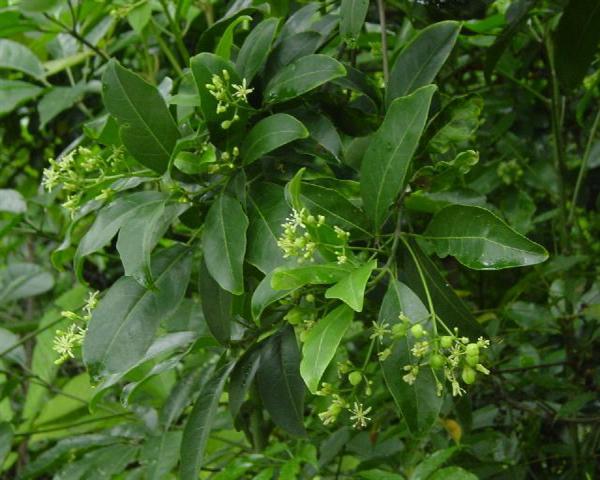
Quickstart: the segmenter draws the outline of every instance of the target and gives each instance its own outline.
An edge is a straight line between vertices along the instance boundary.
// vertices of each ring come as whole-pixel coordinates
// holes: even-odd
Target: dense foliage
[[[595,478],[600,458],[598,342],[600,337],[600,189],[600,54],[600,9],[596,0],[343,0],[336,2],[177,0],[0,0],[0,468],[2,478],[110,479],[336,479],[431,480]]]

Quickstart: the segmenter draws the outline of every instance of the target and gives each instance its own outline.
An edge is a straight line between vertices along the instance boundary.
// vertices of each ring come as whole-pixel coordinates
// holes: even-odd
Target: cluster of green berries
[[[438,395],[442,394],[444,387],[444,380],[451,384],[453,396],[462,395],[464,391],[459,382],[459,377],[465,385],[471,385],[476,381],[477,373],[489,374],[489,370],[480,362],[480,352],[489,347],[490,341],[481,337],[475,342],[470,341],[468,337],[458,336],[458,328],[452,332],[448,330],[449,335],[441,335],[433,334],[426,330],[421,323],[412,324],[406,314],[400,313],[399,321],[390,329],[388,325],[375,324],[374,332],[371,338],[377,337],[381,341],[389,333],[392,341],[407,337],[411,340],[412,346],[410,350],[411,362],[403,367],[403,380],[410,385],[414,384],[422,368],[430,368],[436,381]],[[391,353],[390,346],[379,352],[379,359],[384,362]]]
[[[325,224],[325,217],[321,215],[317,217],[310,215],[306,209],[303,208],[299,211],[294,208],[290,215],[282,225],[283,231],[281,235],[278,239],[277,244],[282,251],[284,258],[296,257],[299,264],[306,260],[310,261],[314,260],[314,254],[317,248],[317,242],[311,234],[308,228],[310,226],[319,227]]]
[[[78,147],[59,159],[49,159],[50,166],[44,169],[43,174],[42,184],[47,191],[51,191],[61,184],[62,190],[66,196],[66,200],[62,205],[73,213],[79,208],[88,189],[95,188],[101,183],[111,179],[115,175],[122,172],[124,165],[124,151],[120,148],[115,148],[107,155],[102,155],[84,147]],[[95,198],[99,200],[109,198],[113,191],[109,188],[104,188]]]
[[[232,109],[233,113],[231,118],[221,122],[221,127],[225,130],[229,129],[233,123],[239,120],[239,108],[248,103],[247,96],[254,90],[248,87],[245,77],[240,84],[230,84],[231,77],[229,73],[226,69],[222,69],[221,75],[213,74],[211,78],[211,82],[205,85],[210,94],[217,100],[216,114],[223,114]]]
[[[504,184],[509,185],[516,183],[520,179],[521,179],[524,173],[523,170],[519,164],[516,159],[512,159],[512,160],[500,163],[497,168],[497,174],[500,178]]]

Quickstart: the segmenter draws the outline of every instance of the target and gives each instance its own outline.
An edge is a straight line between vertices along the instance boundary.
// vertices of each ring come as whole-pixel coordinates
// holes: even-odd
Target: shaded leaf
[[[406,336],[394,342],[391,355],[381,363],[386,384],[397,406],[409,429],[413,435],[422,435],[428,432],[437,420],[442,404],[443,398],[437,395],[436,383],[430,368],[426,366],[421,368],[413,385],[409,384],[403,380],[401,367],[410,364],[412,343],[413,339]],[[429,318],[430,314],[416,294],[406,285],[394,279],[390,283],[379,313],[379,323],[392,325],[399,322],[399,313],[404,313],[412,323],[426,322]]]
[[[347,42],[355,42],[359,35],[365,21],[369,5],[369,0],[342,0],[340,11],[340,33],[343,39]]]
[[[180,475],[182,480],[196,480],[204,461],[204,455],[206,446],[218,408],[221,395],[234,363],[230,363],[220,367],[202,389],[186,423],[183,433],[180,456],[181,460]]]
[[[38,265],[29,263],[12,263],[0,271],[0,304],[16,300],[41,294],[51,289],[54,285],[53,275]]]
[[[600,3],[594,0],[570,0],[563,13],[555,33],[555,41],[554,59],[556,72],[560,81],[568,88],[574,88],[578,86],[586,74],[597,52],[600,39]]]
[[[345,75],[346,71],[343,65],[331,57],[320,54],[311,54],[303,57],[286,66],[271,79],[265,89],[265,98],[268,103],[275,103],[285,101],[299,96],[321,85],[334,79]]]
[[[201,266],[199,281],[199,288],[202,301],[202,308],[206,322],[211,333],[219,342],[224,344],[228,343],[230,339],[231,323],[234,317],[232,308],[233,298],[232,294],[221,288],[209,273],[204,260]]]
[[[258,122],[250,131],[245,139],[241,149],[241,155],[245,165],[247,165],[259,159],[264,155],[279,147],[298,139],[309,137],[309,132],[300,121],[288,114],[278,113],[265,118]]]
[[[304,384],[299,372],[300,356],[293,328],[288,325],[264,342],[261,351],[261,362],[257,374],[257,382],[259,394],[264,405],[276,425],[293,435],[306,435],[303,423],[304,397]]]

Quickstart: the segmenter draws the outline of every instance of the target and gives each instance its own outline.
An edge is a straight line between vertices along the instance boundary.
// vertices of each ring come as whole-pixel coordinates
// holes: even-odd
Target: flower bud
[[[479,348],[477,344],[475,343],[469,343],[466,347],[466,354],[472,356],[478,355],[479,353]]]
[[[439,369],[443,367],[445,364],[445,357],[439,354],[433,354],[430,358],[429,362],[431,367],[435,369]]]
[[[454,339],[454,337],[450,336],[442,336],[440,340],[440,343],[441,347],[445,348],[449,348],[452,346]]]

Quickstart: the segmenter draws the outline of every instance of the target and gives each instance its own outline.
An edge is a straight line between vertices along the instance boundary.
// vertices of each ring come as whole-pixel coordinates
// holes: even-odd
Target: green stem
[[[12,345],[1,352],[0,353],[0,359],[6,355],[25,343],[39,334],[52,327],[65,319],[61,316],[60,318],[51,322],[43,327],[39,328],[36,330],[24,336],[17,342]]]
[[[387,89],[389,78],[389,71],[388,58],[387,43],[386,26],[386,22],[385,5],[384,0],[377,0],[377,4],[381,34],[382,63],[383,65],[384,82]]]
[[[402,236],[401,237],[402,241],[406,247],[414,262],[418,272],[419,277],[423,286],[432,320],[432,327],[434,335],[437,336],[437,318],[434,306],[430,292],[420,263],[409,242]]]
[[[566,205],[567,199],[565,183],[566,175],[566,164],[563,138],[561,131],[562,121],[561,102],[559,86],[553,58],[553,46],[550,34],[546,34],[546,48],[551,75],[552,93],[551,109],[552,115],[552,127],[554,142],[555,167],[558,174],[559,187],[560,237],[561,250],[565,252],[568,247],[567,222],[567,216]]]
[[[165,55],[179,76],[183,76],[183,72],[177,60],[171,51],[169,47],[165,42],[161,36],[159,30],[153,22],[154,31],[158,45]]]
[[[600,120],[600,108],[596,115],[590,131],[588,140],[579,170],[573,195],[568,219],[568,224],[571,224],[573,220],[576,204],[583,181],[591,152],[592,146]]]
[[[169,10],[165,0],[160,0],[160,2],[166,17],[173,31],[175,38],[175,42],[179,52],[185,65],[189,65],[189,54],[183,42],[182,37],[181,31],[178,24],[173,18]]]

